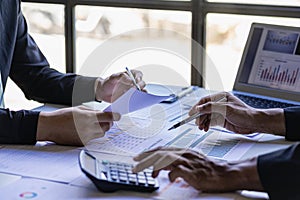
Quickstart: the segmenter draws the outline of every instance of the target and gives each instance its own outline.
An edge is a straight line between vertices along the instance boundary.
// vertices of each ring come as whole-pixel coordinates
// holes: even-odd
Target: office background
[[[193,39],[206,48],[207,53],[222,76],[222,88],[209,88],[231,90],[249,30],[251,22],[258,22],[285,25],[300,26],[300,0],[254,0],[250,1],[242,0],[165,0],[27,0],[22,3],[23,12],[27,20],[31,34],[49,61],[52,67],[62,72],[80,72],[81,65],[90,53],[103,42],[112,37],[128,31],[149,27],[162,30],[167,29]],[[147,35],[136,38],[124,37],[121,42],[127,43],[135,40],[162,39],[168,39],[181,46],[189,52],[192,62],[200,64],[198,69],[193,68],[189,65],[181,66],[179,71],[189,83],[206,87],[205,79],[214,79],[214,74],[207,64],[202,62],[201,56],[197,53],[188,40],[184,40],[176,35],[162,35]],[[13,109],[31,109],[41,104],[26,100],[22,92],[9,80],[5,95],[6,107]],[[203,78],[195,71],[201,72],[204,76]]]

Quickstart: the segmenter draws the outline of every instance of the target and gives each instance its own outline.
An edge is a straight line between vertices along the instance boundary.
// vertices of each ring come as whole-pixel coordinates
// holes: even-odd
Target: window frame
[[[76,49],[75,10],[75,6],[80,5],[99,6],[133,8],[166,10],[189,11],[192,13],[192,23],[191,38],[205,48],[205,43],[206,39],[205,35],[206,25],[206,17],[208,13],[227,14],[233,14],[250,15],[282,17],[296,18],[300,18],[300,7],[294,6],[261,5],[256,4],[226,3],[210,2],[203,0],[179,1],[148,0],[69,0],[23,0],[24,2],[39,3],[61,4],[65,6],[65,39],[66,73],[74,73],[76,70]],[[202,76],[199,74],[203,74],[205,67],[204,57],[199,49],[197,45],[192,44],[192,49],[191,84],[200,86],[204,85]]]

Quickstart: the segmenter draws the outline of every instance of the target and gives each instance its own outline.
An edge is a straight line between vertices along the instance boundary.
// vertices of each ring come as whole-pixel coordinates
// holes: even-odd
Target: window
[[[292,26],[300,26],[300,19],[291,18],[275,17],[252,16],[244,15],[220,14],[212,13],[207,14],[206,39],[206,47],[207,53],[213,62],[214,66],[219,73],[222,80],[223,85],[207,85],[205,86],[215,90],[232,90],[236,74],[238,69],[242,54],[250,28],[251,24],[255,22],[274,24]],[[214,79],[215,75],[211,68],[206,68],[206,79]]]
[[[251,4],[268,5],[274,5],[291,6],[300,6],[300,0],[254,0],[250,1],[238,0],[207,0],[210,2],[217,2],[232,3],[236,3]]]
[[[177,11],[154,10],[150,9],[121,8],[86,6],[76,6],[76,43],[77,73],[93,76],[107,76],[113,73],[124,71],[125,66],[142,70],[146,81],[172,85],[188,85],[191,81],[191,65],[190,61],[191,53],[191,44],[190,40],[191,30],[191,12]],[[86,69],[81,68],[84,63],[90,54],[95,53],[95,51],[100,51],[97,55],[96,60],[85,67],[89,67],[96,64],[95,68],[102,69],[101,73],[95,74],[95,70],[90,70],[88,74]],[[179,82],[180,78],[175,79],[162,73],[158,73],[157,69],[165,72],[163,73],[173,73],[173,76],[180,75],[183,80]],[[172,51],[179,51],[187,52],[184,60],[179,56],[172,54]],[[110,59],[106,60],[109,55]],[[119,50],[124,47],[124,50]]]
[[[199,65],[200,73],[204,72],[202,77],[198,74],[192,73],[195,71],[182,59],[175,58],[168,52],[160,52],[160,53],[148,51],[129,53],[113,60],[109,65],[109,70],[102,70],[104,76],[124,69],[125,65],[131,68],[138,68],[144,71],[146,81],[156,79],[147,75],[158,70],[156,78],[162,80],[161,76],[166,77],[166,71],[159,71],[161,65],[171,66],[172,70],[183,77],[185,82],[189,82],[212,89],[230,90],[233,85],[234,79],[244,46],[250,25],[253,21],[299,26],[300,0],[255,0],[251,1],[235,0],[131,0],[124,1],[116,0],[96,0],[92,1],[84,0],[23,0],[30,3],[23,3],[23,12],[28,20],[30,31],[38,44],[49,60],[52,66],[60,71],[74,72],[92,75],[99,75],[99,73],[85,72],[82,67],[88,58],[99,46],[115,42],[118,37],[118,44],[132,44],[143,41],[168,41],[181,49]],[[203,44],[210,58],[214,62],[214,66],[205,62],[193,46],[181,36],[195,39],[198,43]],[[221,75],[222,84],[210,86],[204,85],[206,80],[215,78],[211,67],[215,67]],[[153,28],[157,30],[171,30],[174,34],[166,33],[153,34],[145,29]],[[129,34],[139,29],[144,30],[143,34],[138,37]],[[152,71],[149,63],[144,60],[155,61],[154,57],[162,63],[156,62]],[[96,68],[101,66],[103,57],[99,57]],[[175,84],[170,80],[162,83]],[[44,41],[51,41],[50,46]],[[167,73],[168,77],[174,76]]]
[[[22,11],[25,18],[26,18],[30,34],[38,45],[41,50],[48,60],[51,67],[56,69],[62,72],[65,72],[65,49],[64,26],[64,6],[55,4],[27,3],[22,3]],[[20,109],[31,109],[40,105],[42,105],[34,101],[28,101],[25,97],[23,93],[14,83],[10,78],[9,78],[6,86],[5,97],[5,106],[11,109],[19,110]]]

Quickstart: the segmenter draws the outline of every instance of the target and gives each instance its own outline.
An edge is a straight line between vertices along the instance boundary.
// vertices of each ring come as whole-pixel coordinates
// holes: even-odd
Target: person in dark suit
[[[5,144],[34,144],[38,141],[52,141],[59,144],[72,145],[81,145],[93,138],[100,137],[109,129],[113,121],[120,118],[119,114],[115,113],[105,113],[93,111],[81,106],[62,109],[52,112],[41,112],[24,110],[18,111],[12,111],[8,109],[4,109],[2,104],[7,78],[10,77],[22,90],[28,99],[35,100],[44,103],[64,104],[70,106],[80,105],[82,102],[94,100],[112,102],[130,88],[134,86],[129,76],[125,73],[120,73],[114,74],[105,79],[94,77],[86,77],[73,74],[64,74],[50,68],[46,58],[42,53],[33,39],[28,33],[27,25],[21,11],[20,0],[0,0],[0,69],[1,73],[0,84],[0,104],[2,107],[0,110],[0,143]],[[141,72],[136,70],[132,70],[133,75],[141,88],[145,86]],[[80,94],[73,98],[73,89],[76,82],[76,89],[80,90]]]
[[[264,191],[269,194],[270,199],[300,199],[300,145],[296,143],[286,149],[280,150],[246,160],[232,163],[213,160],[199,153],[189,149],[173,148],[159,148],[142,153],[134,158],[139,163],[133,168],[133,172],[138,172],[150,166],[154,166],[154,171],[152,175],[156,178],[161,170],[170,170],[169,177],[172,182],[178,177],[182,177],[189,184],[199,190],[206,192],[224,192],[240,190],[249,190]],[[204,113],[200,117],[196,119],[196,123],[201,130],[207,131],[212,126],[221,126],[231,131],[241,134],[248,134],[258,132],[267,133],[284,136],[287,140],[296,141],[300,141],[300,107],[293,107],[282,109],[256,109],[249,106],[244,103],[236,97],[229,93],[224,92],[202,98],[191,110],[189,114],[192,115],[198,112]],[[227,102],[216,102],[215,99],[220,99],[226,96]]]

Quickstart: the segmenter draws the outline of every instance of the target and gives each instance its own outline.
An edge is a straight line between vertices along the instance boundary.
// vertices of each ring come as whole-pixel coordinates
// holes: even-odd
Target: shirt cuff
[[[85,102],[94,101],[95,101],[95,86],[97,78],[93,77],[79,76],[77,76],[75,81],[74,84],[73,92],[72,97],[72,105],[75,106],[80,105]]]

